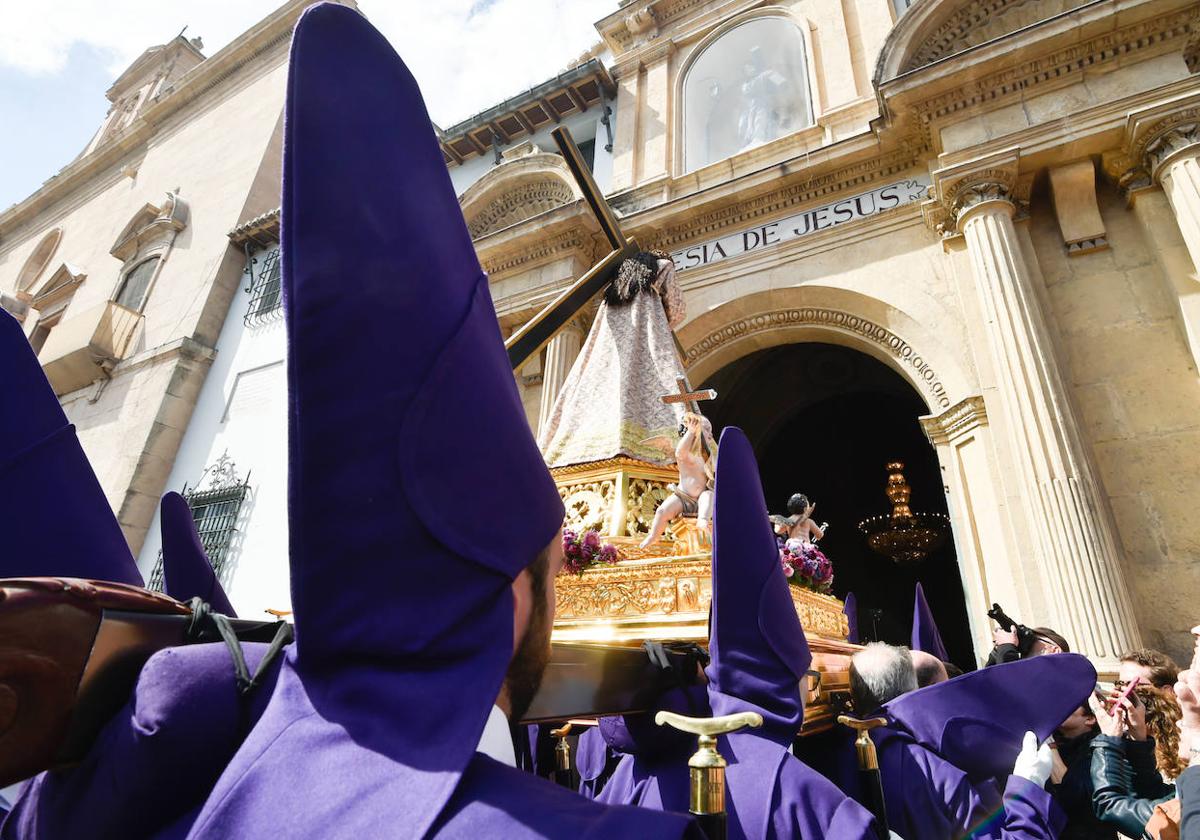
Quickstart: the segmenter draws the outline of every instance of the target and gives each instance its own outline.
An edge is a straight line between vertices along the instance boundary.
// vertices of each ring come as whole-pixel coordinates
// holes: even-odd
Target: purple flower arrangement
[[[780,561],[785,576],[791,584],[827,595],[831,590],[833,578],[832,562],[814,544],[797,539],[790,539],[780,545]]]
[[[579,575],[594,565],[615,563],[619,558],[616,547],[601,540],[599,532],[594,529],[589,529],[581,534],[573,530],[564,528],[562,537],[564,552],[563,572]]]

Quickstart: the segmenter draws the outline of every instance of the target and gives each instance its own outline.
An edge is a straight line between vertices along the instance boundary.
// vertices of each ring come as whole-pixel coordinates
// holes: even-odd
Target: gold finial
[[[725,810],[725,794],[724,773],[726,762],[716,749],[718,735],[730,733],[746,727],[761,727],[763,722],[762,715],[752,712],[745,712],[722,716],[706,718],[690,717],[666,711],[660,711],[654,716],[657,725],[668,725],[678,730],[698,735],[698,750],[688,761],[691,779],[689,811],[696,815],[723,814]]]
[[[572,728],[572,724],[569,722],[560,728],[551,730],[550,735],[558,740],[555,749],[556,765],[556,769],[562,771],[568,771],[571,769],[570,750],[570,746],[566,739]]]
[[[887,724],[887,719],[880,717],[861,720],[844,715],[840,715],[837,719],[837,723],[850,727],[858,733],[855,743],[860,770],[873,770],[878,769],[878,764],[876,748],[868,733],[873,729]]]

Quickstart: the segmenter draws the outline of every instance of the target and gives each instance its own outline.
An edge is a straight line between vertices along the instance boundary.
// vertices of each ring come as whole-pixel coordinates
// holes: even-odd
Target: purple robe
[[[914,608],[911,635],[911,648],[931,654],[943,662],[949,661],[948,655],[929,606],[924,595],[922,585],[918,582],[915,588]]]
[[[502,342],[485,275],[480,268],[434,131],[415,81],[385,39],[354,9],[326,3],[306,10],[293,35],[285,117],[281,239],[283,300],[288,339],[290,572],[296,631],[268,706],[217,784],[188,837],[356,838],[401,836],[552,837],[583,835],[678,837],[693,829],[688,821],[647,812],[610,810],[555,785],[476,754],[477,744],[512,657],[513,579],[557,538],[565,509],[533,439]],[[462,516],[464,497],[488,512],[486,517]]]
[[[720,737],[719,749],[728,762],[726,773],[729,840],[768,838],[876,838],[875,820],[868,811],[790,753],[788,748],[803,722],[803,700],[800,688],[812,658],[778,560],[778,549],[770,527],[757,468],[749,442],[739,429],[726,428],[721,438],[716,477],[713,562],[713,589],[708,696],[715,716],[753,710],[764,717],[763,727]],[[599,797],[602,801],[627,802],[667,810],[688,810],[688,757],[695,747],[674,755],[627,756]]]
[[[210,605],[213,611],[232,617],[236,614],[214,571],[196,531],[193,514],[186,500],[179,493],[169,492],[163,496],[160,506],[160,522],[162,537],[164,590],[173,598],[186,602],[198,596]]]
[[[1096,671],[1083,656],[1057,653],[981,670],[902,695],[884,706],[881,711],[891,723],[871,733],[877,745],[890,828],[904,837],[957,838],[1055,838],[1065,824],[1065,815],[1044,790],[1023,779],[1009,776],[1026,730],[1033,730],[1040,740],[1049,736],[1084,699],[1095,685]],[[996,780],[1008,778],[1003,788]]]
[[[5,390],[0,402],[0,531],[4,536],[4,547],[0,554],[0,577],[56,576],[98,579],[141,586],[143,581],[115,516],[71,426],[16,319],[0,310],[0,382]]]
[[[575,753],[575,764],[580,780],[579,794],[594,800],[607,784],[616,768],[620,755],[607,744],[597,727],[591,727],[582,733],[578,740]]]

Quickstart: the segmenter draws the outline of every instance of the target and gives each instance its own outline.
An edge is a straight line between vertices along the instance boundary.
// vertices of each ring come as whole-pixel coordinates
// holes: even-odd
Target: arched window
[[[755,18],[737,26],[703,49],[688,69],[683,86],[684,166],[688,172],[784,136],[812,123],[804,41],[800,29],[790,20],[776,16]]]
[[[140,312],[145,302],[149,285],[159,261],[159,257],[155,256],[139,263],[125,274],[114,299],[116,303],[129,309]]]

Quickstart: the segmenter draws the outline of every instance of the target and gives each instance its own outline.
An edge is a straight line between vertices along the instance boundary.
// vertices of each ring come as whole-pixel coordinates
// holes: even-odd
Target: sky
[[[115,78],[148,47],[169,41],[186,26],[187,37],[201,36],[208,57],[281,5],[281,0],[29,0],[0,0],[0,183],[0,209],[20,201],[77,156],[102,122],[110,104],[103,95]],[[593,23],[617,8],[617,0],[359,0],[359,7],[393,44],[420,82],[432,119],[443,128],[551,77],[600,40]]]

